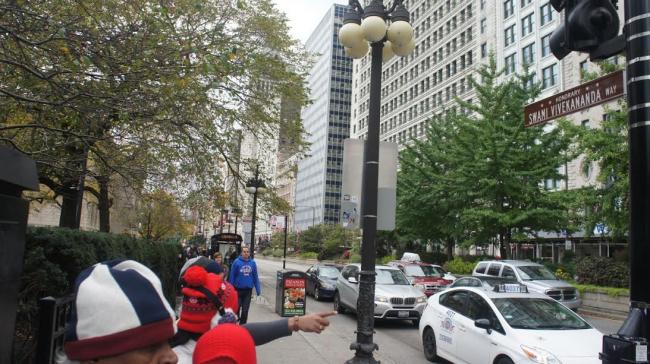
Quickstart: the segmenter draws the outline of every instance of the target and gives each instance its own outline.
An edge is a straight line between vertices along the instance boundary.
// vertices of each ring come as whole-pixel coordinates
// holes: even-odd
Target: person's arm
[[[282,337],[290,336],[292,332],[289,327],[288,319],[281,319],[276,321],[264,322],[248,323],[241,326],[248,330],[254,341],[256,346],[262,345]]]
[[[282,319],[268,322],[248,323],[241,326],[246,328],[252,336],[256,346],[262,345],[279,338],[289,336],[295,331],[314,332],[319,333],[329,325],[328,317],[336,314],[336,312],[330,311],[326,312],[316,313],[303,316],[296,316],[289,319]]]

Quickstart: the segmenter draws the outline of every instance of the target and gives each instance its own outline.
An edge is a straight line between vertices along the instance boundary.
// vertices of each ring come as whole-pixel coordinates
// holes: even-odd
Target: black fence
[[[59,298],[46,297],[39,300],[39,319],[38,338],[36,352],[36,364],[49,364],[54,363],[55,356],[58,349],[63,347],[64,337],[67,319],[71,309],[74,296],[73,294]]]

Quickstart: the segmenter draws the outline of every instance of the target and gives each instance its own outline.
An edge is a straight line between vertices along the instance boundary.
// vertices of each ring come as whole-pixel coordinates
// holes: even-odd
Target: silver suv
[[[577,289],[566,282],[559,279],[543,265],[527,261],[511,260],[502,260],[500,261],[481,261],[475,267],[472,274],[474,276],[490,276],[515,279],[522,284],[526,285],[530,291],[545,294],[563,304],[567,307],[576,311],[582,302]]]
[[[413,324],[418,324],[423,311],[427,304],[427,298],[422,291],[412,286],[404,274],[397,268],[386,266],[376,266],[376,280],[374,300],[375,301],[374,318],[382,319],[412,320]],[[359,264],[345,265],[338,278],[334,298],[334,309],[341,313],[348,310],[356,312],[357,301],[359,294],[358,279],[360,268]]]

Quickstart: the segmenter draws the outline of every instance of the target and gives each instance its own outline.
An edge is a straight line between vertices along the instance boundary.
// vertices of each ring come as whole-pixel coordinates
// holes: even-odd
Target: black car
[[[334,295],[336,282],[342,268],[341,266],[332,264],[315,264],[307,270],[307,286],[306,293],[313,295],[316,300],[319,300],[323,298],[332,298]]]
[[[519,284],[515,279],[509,278],[492,277],[484,276],[472,276],[470,277],[465,277],[459,278],[452,284],[447,288],[462,287],[478,287],[489,290],[492,290],[494,286],[501,284]]]

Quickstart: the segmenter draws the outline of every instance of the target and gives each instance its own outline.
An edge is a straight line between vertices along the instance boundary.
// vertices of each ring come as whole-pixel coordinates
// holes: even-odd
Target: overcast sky
[[[289,24],[291,28],[290,35],[304,43],[308,38],[311,33],[318,24],[332,4],[336,3],[348,5],[348,0],[274,0],[279,10],[287,14],[289,20]]]

